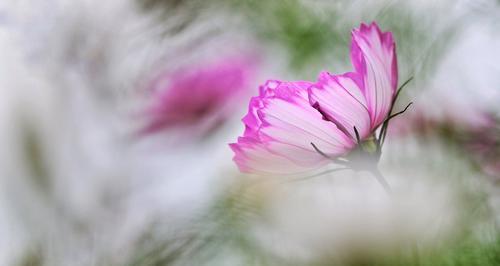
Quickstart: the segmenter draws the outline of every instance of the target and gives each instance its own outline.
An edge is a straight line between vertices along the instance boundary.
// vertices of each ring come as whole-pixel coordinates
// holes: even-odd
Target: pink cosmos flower
[[[369,25],[361,24],[360,28],[352,31],[351,59],[355,71],[339,75],[333,75],[326,72],[321,73],[316,83],[302,81],[294,82],[269,81],[260,88],[260,95],[251,99],[248,113],[242,120],[245,125],[244,134],[237,142],[229,145],[235,153],[234,160],[242,172],[266,174],[294,174],[318,168],[331,162],[328,157],[336,157],[345,156],[359,144],[357,140],[363,140],[374,135],[375,130],[387,119],[392,108],[397,88],[397,67],[394,41],[391,32],[381,32],[376,22]]]
[[[240,56],[236,57],[227,57],[215,62],[189,68],[181,69],[175,72],[161,75],[153,85],[154,92],[153,101],[146,111],[148,122],[141,131],[143,134],[154,133],[171,129],[183,129],[201,134],[208,133],[226,120],[241,103],[249,91],[249,84],[253,78],[255,73],[256,60],[247,56]]]

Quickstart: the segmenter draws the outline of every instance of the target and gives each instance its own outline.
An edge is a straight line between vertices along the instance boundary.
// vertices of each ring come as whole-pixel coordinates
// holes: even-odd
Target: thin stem
[[[394,100],[394,103],[395,101],[398,97],[403,88],[411,81],[412,81],[414,77],[411,77],[408,79],[401,85],[396,93]]]
[[[376,168],[374,168],[368,171],[370,172],[374,175],[377,180],[382,186],[387,193],[388,194],[390,195],[392,192],[392,190],[389,184],[378,169],[378,168],[374,167]]]
[[[393,110],[395,103],[398,98],[400,93],[407,84],[412,80],[413,80],[413,77],[411,77],[405,81],[399,88],[396,93],[392,101],[391,106],[388,113],[388,117],[390,116]],[[379,149],[381,145],[380,140],[383,137],[381,136],[386,134],[385,133],[386,129],[387,131],[388,121],[389,120],[384,121],[380,132],[379,135]]]
[[[392,115],[387,119],[390,120],[395,117],[402,114],[407,111],[407,110],[413,103],[414,102],[410,102],[403,110],[396,113]]]
[[[315,144],[311,142],[312,143],[310,143],[315,150],[317,152],[324,157],[328,159],[334,159],[332,158],[318,148]]]
[[[349,168],[345,167],[341,168],[339,168],[327,170],[324,171],[316,174],[304,177],[303,177],[292,179],[292,181],[300,181],[309,179],[320,176],[330,173],[337,172],[344,170],[349,170]]]
[[[317,152],[321,155],[327,159],[328,159],[338,164],[345,165],[345,163],[339,160],[328,155],[319,149],[315,144],[311,142],[312,143],[310,143],[315,150]]]
[[[407,111],[407,110],[413,103],[414,102],[410,102],[403,110],[389,116],[384,123],[383,133],[382,133],[380,138],[379,136],[379,141],[380,145],[383,145],[384,141],[385,143],[386,136],[388,129],[389,121],[394,118],[402,114]]]

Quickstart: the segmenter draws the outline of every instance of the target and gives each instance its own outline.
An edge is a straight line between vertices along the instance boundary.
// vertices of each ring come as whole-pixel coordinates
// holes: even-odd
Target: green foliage
[[[41,266],[45,265],[42,251],[39,249],[31,249],[27,251],[17,264],[17,266]]]
[[[296,0],[268,1],[258,1],[254,0],[234,1],[229,0],[241,12],[247,15],[249,21],[258,35],[265,40],[275,43],[281,46],[290,58],[289,65],[297,74],[304,74],[309,77],[309,73],[318,72],[317,66],[319,62],[323,63],[327,63],[325,59],[334,57],[341,58],[347,64],[348,60],[347,52],[350,36],[348,27],[339,27],[337,16],[341,15],[333,8],[319,12],[303,2]]]
[[[27,168],[32,179],[32,181],[36,188],[40,190],[44,196],[49,196],[52,192],[52,182],[45,157],[45,151],[42,143],[40,134],[30,120],[21,118],[19,128],[24,159],[27,163]]]

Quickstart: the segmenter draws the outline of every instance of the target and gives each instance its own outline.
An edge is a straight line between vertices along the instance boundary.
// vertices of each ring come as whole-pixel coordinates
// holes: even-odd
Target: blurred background
[[[500,8],[500,0],[397,1],[307,0],[1,0],[0,9],[0,265],[30,266],[53,265],[352,265],[500,265]],[[293,179],[273,176],[259,177],[240,174],[233,162],[228,144],[244,131],[241,118],[247,109],[249,99],[267,79],[314,80],[321,69],[336,73],[350,71],[349,50],[351,28],[376,20],[384,31],[392,31],[396,38],[400,83],[414,77],[397,101],[399,109],[411,101],[415,104],[391,124],[379,167],[395,191],[389,197],[371,175],[346,171],[309,178]]]

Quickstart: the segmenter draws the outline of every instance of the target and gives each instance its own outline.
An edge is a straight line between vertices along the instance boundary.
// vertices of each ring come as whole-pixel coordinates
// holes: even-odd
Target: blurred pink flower
[[[146,110],[148,121],[145,127],[140,131],[144,134],[155,133],[163,130],[174,129],[187,129],[196,134],[207,134],[219,126],[231,116],[249,93],[249,88],[256,72],[256,59],[249,56],[240,56],[238,57],[227,57],[210,64],[202,64],[165,74],[159,77],[153,85],[154,93],[153,102]]]
[[[486,127],[473,129],[466,132],[462,132],[458,139],[464,147],[464,152],[472,158],[472,159],[486,175],[494,177],[496,182],[500,182],[500,130],[498,127],[498,120],[496,123]]]
[[[229,145],[235,153],[234,160],[242,172],[281,174],[290,174],[302,172],[322,166],[332,161],[312,147],[313,143],[329,156],[336,157],[345,155],[358,145],[354,126],[362,140],[372,136],[374,132],[386,119],[392,107],[397,87],[397,66],[394,40],[390,32],[382,33],[375,22],[369,25],[361,24],[360,29],[354,29],[352,33],[351,58],[355,71],[339,75],[332,75],[326,72],[320,73],[317,83],[269,81],[260,88],[260,95],[251,99],[248,113],[242,120],[246,127],[243,137],[238,138],[238,142]]]
[[[398,138],[415,137],[427,141],[427,139],[441,138],[449,144],[453,144],[453,147],[461,150],[465,158],[467,158],[485,174],[494,178],[496,182],[500,182],[500,127],[499,129],[500,120],[492,113],[477,107],[464,106],[446,102],[441,107],[438,114],[434,111],[430,111],[424,106],[417,106],[411,114],[395,122],[388,133],[392,137]],[[460,110],[467,110],[467,114],[463,114]],[[442,101],[445,98],[437,98]]]

